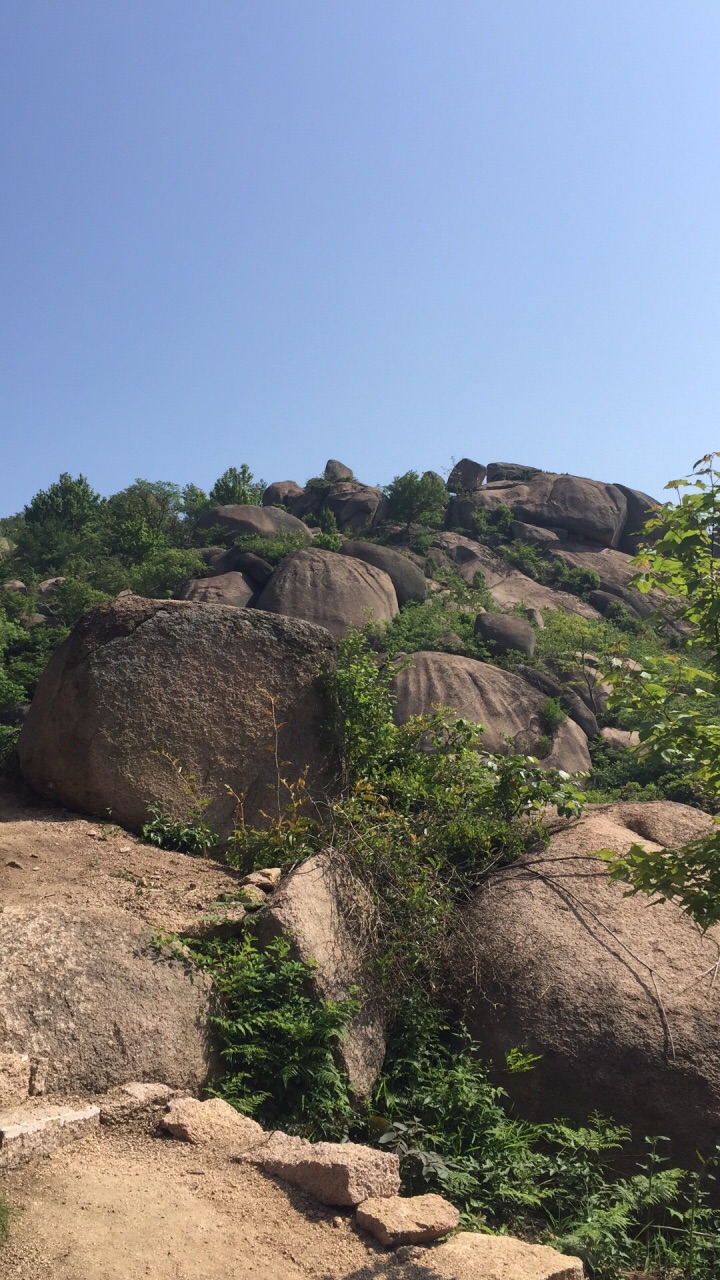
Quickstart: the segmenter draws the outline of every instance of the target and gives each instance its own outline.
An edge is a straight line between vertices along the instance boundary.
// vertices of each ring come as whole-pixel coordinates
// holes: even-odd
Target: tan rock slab
[[[177,1092],[170,1086],[157,1082],[130,1082],[113,1089],[101,1103],[101,1124],[122,1124],[158,1110],[169,1103]]]
[[[231,1105],[219,1098],[211,1098],[205,1101],[187,1097],[171,1101],[160,1125],[176,1138],[195,1144],[211,1144],[241,1151],[254,1147],[266,1137],[265,1132],[257,1122],[235,1110]]]
[[[28,1097],[30,1086],[31,1065],[29,1055],[11,1052],[2,1052],[0,1056],[0,1112],[23,1103]]]
[[[259,1150],[257,1162],[264,1170],[308,1192],[325,1204],[355,1206],[371,1198],[396,1196],[400,1188],[399,1159],[395,1154],[376,1150],[360,1144],[323,1142],[315,1144],[307,1143],[300,1139],[291,1139],[285,1143],[274,1141]]]
[[[442,1196],[435,1194],[407,1197],[370,1198],[357,1207],[356,1218],[358,1225],[370,1232],[385,1246],[392,1248],[404,1245],[427,1244],[447,1234],[458,1226],[460,1218],[459,1211]]]
[[[496,1236],[466,1232],[462,1232],[425,1255],[417,1267],[417,1276],[436,1280],[584,1280],[583,1263],[576,1257],[562,1254],[544,1245],[529,1244],[509,1236]],[[408,1277],[413,1275],[414,1268],[411,1264]]]
[[[0,1169],[13,1168],[35,1158],[46,1155],[58,1148],[79,1139],[99,1126],[100,1118],[100,1107],[89,1106],[81,1110],[64,1108],[32,1113],[24,1116],[19,1112],[0,1119]]]

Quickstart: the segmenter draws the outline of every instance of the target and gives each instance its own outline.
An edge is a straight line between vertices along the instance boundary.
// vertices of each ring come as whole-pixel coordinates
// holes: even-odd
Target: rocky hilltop
[[[318,1008],[349,1007],[333,1057],[357,1118],[373,1097],[395,1025],[367,949],[386,926],[371,883],[362,885],[347,832],[367,819],[364,796],[381,825],[392,802],[371,770],[353,793],[338,712],[336,664],[366,661],[367,702],[392,711],[383,731],[428,760],[468,724],[473,756],[520,788],[516,810],[485,800],[486,863],[475,879],[456,852],[452,873],[461,870],[433,981],[449,993],[464,975],[463,1012],[477,1051],[497,1067],[522,1049],[535,1065],[505,1081],[519,1116],[584,1123],[597,1111],[637,1133],[662,1133],[684,1161],[720,1142],[720,933],[700,930],[674,904],[627,897],[596,853],[678,848],[713,831],[713,816],[681,771],[653,770],[637,751],[636,724],[612,702],[611,671],[641,672],[645,655],[674,651],[687,634],[665,592],[638,590],[636,556],[654,499],[626,487],[513,464],[460,460],[447,477],[409,472],[384,490],[361,483],[336,459],[306,486],[282,479],[249,494],[256,501],[187,501],[160,573],[108,550],[106,567],[81,577],[78,554],[48,554],[31,507],[7,529],[1,597],[14,639],[6,647],[5,699],[0,716],[6,739],[0,880],[0,1169],[11,1169],[102,1124],[147,1135],[161,1121],[166,1135],[247,1160],[248,1179],[270,1174],[327,1204],[358,1206],[357,1224],[387,1247],[427,1245],[455,1228],[459,1217],[428,1174],[431,1195],[400,1198],[400,1157],[364,1144],[307,1143],[312,1127],[271,1135],[221,1102],[187,1103],[221,1078],[228,956],[244,945],[262,957],[285,939]],[[405,1262],[407,1276],[581,1278],[583,1263],[534,1243],[509,1241],[507,1258],[463,1235]],[[113,531],[113,500],[89,500],[85,529]],[[364,1277],[364,1256],[348,1254],[331,1275]],[[461,824],[468,753],[458,747],[457,812]],[[22,682],[19,655],[33,649],[39,678]],[[144,507],[146,523],[165,501],[157,485]],[[410,873],[403,894],[422,896]],[[422,807],[421,783],[405,809]]]

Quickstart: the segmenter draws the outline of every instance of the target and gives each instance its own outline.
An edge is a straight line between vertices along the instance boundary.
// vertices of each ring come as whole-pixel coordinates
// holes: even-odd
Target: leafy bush
[[[540,719],[544,732],[552,739],[557,730],[560,726],[567,718],[567,713],[561,704],[558,698],[549,696],[543,704],[540,711]]]
[[[205,856],[219,843],[219,835],[207,824],[197,821],[172,819],[160,806],[150,804],[148,808],[152,816],[142,827],[142,840],[163,849],[196,855]]]
[[[0,1246],[8,1240],[9,1232],[9,1228],[11,1211],[9,1203],[3,1195],[0,1195]]]
[[[511,508],[505,504],[501,504],[493,509],[481,507],[474,512],[472,518],[473,532],[476,539],[483,544],[495,549],[511,539],[511,525],[514,518]]]
[[[221,1012],[211,1019],[225,1072],[212,1091],[271,1129],[279,1126],[314,1140],[346,1138],[352,1115],[347,1083],[334,1060],[337,1043],[359,1006],[354,996],[338,1002],[316,1000],[312,992],[312,967],[292,958],[289,940],[281,936],[261,952],[248,934],[241,940],[186,943],[199,966],[211,972],[215,990],[222,1003]]]
[[[276,565],[282,560],[293,553],[306,547],[306,539],[300,535],[294,534],[288,534],[271,537],[264,537],[260,535],[242,535],[234,539],[234,545],[240,549],[257,555],[272,565]]]

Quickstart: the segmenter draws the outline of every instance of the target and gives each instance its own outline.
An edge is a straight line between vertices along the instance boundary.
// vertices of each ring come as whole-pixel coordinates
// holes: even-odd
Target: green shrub
[[[472,518],[473,532],[476,539],[483,544],[495,549],[511,539],[511,525],[514,518],[511,508],[504,503],[493,509],[481,507],[474,511]]]
[[[265,481],[260,479],[256,480],[247,463],[242,463],[240,468],[230,467],[216,480],[209,494],[209,506],[238,505],[260,505],[266,486]]]
[[[558,590],[563,590],[587,599],[592,591],[600,587],[600,576],[594,569],[571,566],[565,559],[544,556],[537,547],[515,540],[508,546],[503,548],[503,552],[513,565],[532,579]]]
[[[297,551],[303,549],[307,546],[307,541],[303,536],[296,534],[288,534],[271,537],[264,537],[260,535],[242,535],[234,539],[234,545],[241,550],[250,552],[262,558],[272,565],[276,565],[283,559]]]
[[[336,1045],[359,1006],[354,996],[339,1002],[315,999],[312,987],[312,966],[293,959],[288,938],[278,938],[261,952],[248,934],[240,940],[200,942],[190,940],[186,943],[198,964],[211,973],[215,991],[223,1007],[211,1021],[225,1071],[212,1090],[245,1114],[255,1116],[268,1130],[279,1126],[313,1140],[346,1138],[353,1113],[346,1080],[336,1064]]]
[[[9,1231],[11,1211],[9,1203],[5,1197],[0,1194],[0,1246],[6,1242],[9,1235]]]
[[[219,835],[206,824],[196,820],[174,820],[160,806],[151,804],[147,807],[152,816],[142,827],[142,839],[147,843],[168,850],[202,856],[206,856],[219,842]]]
[[[567,718],[567,713],[557,697],[548,697],[542,705],[540,712],[540,719],[544,732],[552,739],[560,726]]]

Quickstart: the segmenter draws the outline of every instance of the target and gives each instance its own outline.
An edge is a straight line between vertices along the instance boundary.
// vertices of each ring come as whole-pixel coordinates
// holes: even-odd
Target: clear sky
[[[659,490],[720,441],[720,9],[715,0],[4,0],[0,6],[0,282],[2,309],[0,344],[0,514],[16,510],[62,471],[83,472],[106,494],[141,476],[209,485],[226,466],[246,461],[266,479],[307,479],[334,455],[372,484],[409,468],[442,470],[455,457],[521,462]]]

